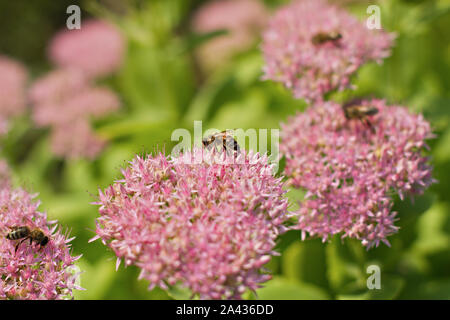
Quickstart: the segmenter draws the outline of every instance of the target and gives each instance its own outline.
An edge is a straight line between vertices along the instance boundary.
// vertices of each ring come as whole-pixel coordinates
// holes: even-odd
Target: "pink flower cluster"
[[[50,60],[56,64],[59,68],[74,68],[82,71],[90,78],[95,78],[108,75],[115,71],[121,66],[125,51],[125,42],[119,30],[114,26],[104,21],[98,20],[89,20],[81,23],[81,29],[65,30],[59,32],[53,39],[49,47],[49,52]]]
[[[351,86],[350,78],[363,63],[373,60],[379,63],[389,55],[393,40],[393,35],[377,30],[370,30],[366,26],[343,10],[322,0],[298,0],[276,12],[263,36],[263,42],[262,47],[265,59],[264,74],[263,78],[280,82],[293,91],[295,98],[303,98],[308,101],[318,101],[323,99],[323,95],[333,90],[342,90]],[[333,40],[315,42],[315,38],[324,40],[328,38]]]
[[[135,265],[142,269],[140,277],[150,281],[150,288],[180,285],[187,288],[201,299],[239,298],[247,289],[254,290],[271,277],[261,270],[274,254],[275,238],[287,229],[283,225],[288,219],[287,200],[282,197],[284,193],[281,180],[272,176],[272,168],[267,162],[267,158],[256,154],[241,154],[238,163],[216,164],[213,153],[197,149],[179,157],[167,158],[162,154],[142,158],[137,156],[122,173],[124,177],[99,194],[100,216],[97,221],[96,236],[92,240],[100,238],[118,256],[118,264],[123,258],[126,265]],[[209,160],[194,164],[186,159],[194,159],[200,155]]]
[[[53,152],[58,156],[70,158],[86,157],[93,158],[104,148],[105,141],[94,134],[89,122],[89,118],[98,118],[118,109],[121,103],[114,92],[105,87],[95,87],[90,84],[83,73],[76,69],[58,69],[47,74],[35,82],[30,89],[30,99],[33,104],[33,119],[37,126],[43,127],[50,126],[52,130],[51,142]]]
[[[234,54],[238,52],[249,48],[256,40],[260,29],[265,26],[269,16],[267,10],[261,1],[255,0],[217,0],[208,3],[201,7],[194,17],[193,24],[193,28],[196,32],[205,33],[221,30],[227,31],[228,33],[211,40],[198,49],[199,59],[206,68],[212,68],[218,64],[227,60]]]
[[[10,171],[9,167],[7,163],[4,159],[0,159],[0,188],[7,186],[10,184],[10,177],[11,179]]]
[[[105,146],[106,142],[95,134],[90,124],[90,118],[99,118],[119,108],[121,103],[115,93],[105,87],[94,86],[93,82],[96,78],[108,75],[115,71],[122,65],[125,48],[125,42],[122,36],[115,27],[106,22],[98,20],[91,20],[82,23],[80,30],[63,30],[56,35],[49,46],[49,52],[50,60],[56,64],[59,68],[45,75],[34,83],[30,90],[30,99],[33,104],[33,117],[36,125],[43,127],[49,126],[52,128],[51,143],[53,152],[59,156],[69,158],[78,158],[82,157],[95,158]]]
[[[402,200],[405,195],[419,194],[434,181],[431,176],[431,167],[422,153],[427,147],[425,140],[432,137],[429,123],[420,115],[411,114],[404,106],[386,106],[383,100],[362,101],[362,105],[376,107],[379,113],[369,118],[374,130],[358,119],[346,120],[341,105],[331,102],[315,105],[303,113],[289,119],[288,123],[282,125],[280,151],[286,158],[285,174],[289,177],[289,184],[307,191],[298,213],[299,219],[298,228],[304,232],[302,238],[307,235],[322,237],[324,241],[335,234],[341,233],[343,237],[357,238],[366,247],[378,246],[380,241],[390,245],[386,238],[396,232],[398,228],[394,225],[396,213],[391,211],[392,203],[391,194],[397,192]]]
[[[75,271],[74,264],[81,256],[71,256],[69,243],[73,238],[69,239],[58,230],[55,222],[48,222],[45,213],[37,211],[39,203],[33,200],[34,196],[21,189],[13,189],[7,184],[2,184],[0,191],[0,231],[1,235],[0,240],[0,299],[73,299],[72,290],[82,290],[76,284],[77,275]],[[51,239],[43,248],[34,242],[30,246],[29,241],[23,242],[14,252],[19,240],[10,240],[5,237],[13,228],[27,225],[30,229],[39,228]]]
[[[5,134],[8,130],[8,118],[19,115],[25,111],[26,107],[26,96],[25,91],[28,75],[26,69],[22,64],[4,56],[0,56],[0,134]]]

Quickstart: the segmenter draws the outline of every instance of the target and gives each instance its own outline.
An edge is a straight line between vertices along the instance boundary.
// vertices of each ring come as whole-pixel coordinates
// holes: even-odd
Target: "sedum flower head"
[[[322,0],[299,0],[280,9],[270,21],[267,29],[264,33],[262,47],[265,59],[264,78],[280,82],[293,91],[295,97],[311,101],[321,100],[326,93],[336,89],[340,90],[350,87],[350,77],[364,63],[373,60],[379,63],[390,54],[389,50],[392,45],[393,35],[377,30],[370,30],[366,26],[343,10]],[[331,35],[333,40],[322,42],[316,42],[316,39],[326,39],[322,35]]]
[[[268,14],[267,10],[261,1],[255,0],[216,0],[205,4],[199,9],[195,15],[193,21],[193,28],[196,32],[205,33],[221,30],[226,30],[227,34],[219,36],[199,48],[198,53],[201,62],[208,68],[212,68],[217,65],[230,58],[233,54],[247,49],[254,44],[260,29],[264,27],[268,19]]]
[[[31,102],[33,103],[33,119],[38,126],[56,126],[70,122],[77,118],[96,117],[98,118],[118,109],[120,104],[117,95],[106,87],[92,86],[83,74],[79,70],[73,69],[57,69],[36,80],[32,85],[29,93]]]
[[[71,122],[66,123],[62,125],[58,125],[53,128],[50,142],[53,153],[58,156],[70,159],[77,159],[82,158],[95,159],[100,152],[104,149],[106,142],[103,138],[97,136],[91,127],[88,120],[83,118],[79,118]]]
[[[286,229],[283,224],[287,219],[287,200],[282,197],[284,193],[281,180],[274,177],[266,157],[250,154],[240,154],[241,163],[218,163],[214,161],[205,161],[197,164],[184,161],[203,155],[200,148],[179,157],[170,158],[160,154],[143,158],[138,155],[122,173],[124,177],[99,194],[100,216],[97,221],[96,237],[113,250],[119,259],[123,259],[126,265],[135,265],[142,269],[140,277],[150,281],[150,289],[157,285],[165,289],[169,285],[181,285],[202,299],[238,298],[248,289],[254,290],[271,277],[261,270],[274,254],[275,238]],[[203,156],[210,160],[214,158],[214,153],[205,152]]]
[[[16,116],[24,112],[26,108],[26,100],[25,89],[28,76],[25,68],[22,64],[4,56],[0,56],[0,133],[6,133],[8,130],[8,119],[11,117]]]
[[[431,167],[422,153],[427,147],[425,140],[432,137],[429,123],[420,115],[411,114],[404,106],[386,106],[383,100],[362,101],[363,105],[375,107],[380,111],[369,119],[374,131],[358,119],[347,120],[340,105],[331,102],[317,105],[303,113],[289,119],[288,124],[282,124],[280,151],[286,156],[285,174],[289,177],[289,184],[307,191],[298,213],[299,219],[298,228],[304,231],[303,238],[308,235],[321,237],[324,241],[335,234],[358,239],[367,247],[378,246],[380,240],[389,245],[386,238],[397,232],[398,228],[394,225],[396,213],[391,211],[393,192],[398,193],[401,199],[406,195],[420,194],[434,181],[431,177]]]
[[[44,127],[51,127],[52,131],[51,138],[52,149],[55,154],[68,158],[77,158],[82,157],[95,158],[105,146],[106,142],[95,134],[89,122],[90,118],[99,118],[120,108],[120,101],[114,92],[105,87],[91,85],[83,73],[76,69],[59,69],[51,72],[40,78],[31,86],[29,95],[33,106],[33,119],[37,126]]]
[[[49,52],[50,60],[58,66],[62,68],[74,68],[83,71],[88,77],[93,78],[108,75],[117,70],[122,63],[125,49],[125,42],[122,36],[116,27],[104,21],[98,20],[89,20],[81,24],[81,29],[63,30],[56,35],[49,46]]]
[[[71,256],[69,243],[73,238],[69,239],[58,230],[56,223],[47,221],[46,214],[38,211],[39,202],[34,201],[34,196],[21,189],[13,189],[8,185],[1,184],[0,193],[0,230],[1,234],[0,241],[0,299],[63,299],[72,298],[72,289],[83,289],[74,284],[78,274],[74,274],[74,263],[81,256],[75,257]],[[5,237],[13,227],[26,226],[31,229],[38,228],[51,238],[43,248],[34,242],[31,246],[28,240],[22,243],[15,253],[15,248],[20,240],[10,240]]]

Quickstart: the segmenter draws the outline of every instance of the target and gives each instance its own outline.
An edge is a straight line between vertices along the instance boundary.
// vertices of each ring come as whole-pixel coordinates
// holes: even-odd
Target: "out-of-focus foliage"
[[[119,112],[96,123],[96,132],[111,141],[97,160],[62,160],[53,156],[49,149],[48,131],[33,128],[28,116],[16,120],[9,135],[2,140],[2,156],[6,158],[13,170],[15,183],[41,195],[42,209],[46,210],[50,219],[58,219],[61,224],[72,228],[74,254],[84,254],[78,264],[83,271],[80,284],[87,290],[74,292],[77,299],[166,299],[184,297],[182,292],[168,294],[157,288],[149,292],[145,281],[137,281],[139,271],[134,267],[115,269],[115,255],[98,241],[87,243],[93,237],[98,208],[90,203],[94,202],[99,188],[104,188],[119,177],[120,170],[135,154],[164,148],[169,151],[175,142],[170,141],[173,129],[185,128],[193,132],[193,120],[203,120],[203,129],[260,128],[279,128],[279,123],[307,106],[303,101],[294,100],[289,92],[276,83],[261,81],[262,56],[257,44],[250,50],[241,53],[209,73],[202,72],[194,53],[197,47],[226,34],[221,32],[200,36],[192,33],[189,28],[194,11],[207,1],[181,0],[123,1],[81,1],[82,19],[92,16],[106,18],[119,26],[128,41],[126,60],[120,71],[104,81],[122,98],[123,107]],[[413,111],[422,112],[431,123],[437,138],[431,141],[431,152],[435,178],[439,181],[424,195],[415,199],[413,203],[396,201],[395,210],[399,212],[400,231],[390,239],[392,247],[381,246],[368,252],[356,241],[341,241],[338,237],[323,245],[319,240],[301,241],[299,232],[291,231],[281,237],[278,247],[281,256],[275,258],[267,265],[275,275],[255,296],[249,293],[248,299],[390,299],[399,298],[450,299],[450,91],[450,3],[443,0],[412,1],[380,0],[382,27],[397,34],[393,54],[381,66],[374,64],[364,66],[354,79],[357,91],[337,93],[332,98],[339,100],[366,95],[384,98],[389,102],[409,106]],[[71,1],[1,1],[0,6],[0,51],[25,63],[35,77],[50,69],[45,50],[50,37],[65,25],[66,9]],[[365,270],[372,264],[380,265],[382,290],[368,290],[366,284],[369,275]],[[341,1],[354,14],[366,20],[367,1]],[[293,191],[288,193],[293,207],[303,195]],[[272,10],[285,1],[267,0],[265,2]]]

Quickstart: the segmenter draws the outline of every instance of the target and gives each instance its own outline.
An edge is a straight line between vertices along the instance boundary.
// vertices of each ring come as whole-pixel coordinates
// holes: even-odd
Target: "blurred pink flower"
[[[49,47],[49,54],[50,60],[60,67],[65,68],[75,68],[85,72],[89,78],[95,78],[111,74],[121,66],[123,60],[125,48],[125,41],[118,29],[114,26],[104,21],[96,20],[90,20],[81,23],[81,29],[67,30],[60,31],[54,38]]]
[[[26,98],[25,89],[28,77],[27,70],[21,63],[4,56],[0,56],[0,134],[6,133],[8,129],[8,118],[19,115],[25,111],[26,107]]]
[[[29,93],[30,100],[33,105],[33,119],[37,126],[44,126],[55,125],[66,122],[73,117],[74,114],[78,114],[78,110],[66,110],[60,106],[70,100],[88,87],[88,82],[81,72],[75,69],[58,69],[48,73],[34,82],[30,88]]]
[[[192,153],[187,153],[177,158],[167,158],[162,154],[144,158],[136,157],[122,173],[124,177],[99,194],[100,216],[97,221],[97,236],[91,240],[99,238],[116,253],[119,262],[123,258],[126,265],[135,265],[142,269],[140,277],[150,281],[150,288],[157,286],[164,287],[180,284],[202,299],[240,298],[247,289],[254,290],[271,277],[260,269],[274,256],[275,238],[287,229],[282,225],[288,219],[287,200],[282,197],[285,192],[282,187],[281,179],[274,177],[266,157],[250,154],[240,154],[238,164],[218,164],[212,160],[212,154],[195,148]],[[210,160],[197,164],[189,164],[184,161],[200,155]]]
[[[58,230],[55,222],[48,222],[46,214],[38,211],[39,202],[32,200],[36,197],[20,189],[13,189],[9,185],[0,187],[0,231],[2,235],[0,239],[0,299],[68,299],[73,298],[72,290],[82,290],[75,283],[74,262],[81,256],[71,256],[69,243],[73,238],[69,239]],[[19,240],[8,240],[5,235],[9,233],[13,227],[26,226],[31,229],[38,228],[44,232],[50,239],[48,243],[42,247],[34,242],[30,246],[29,241],[22,242],[15,253],[15,247]]]
[[[10,171],[9,167],[7,163],[4,159],[0,159],[0,188],[1,188],[6,185],[9,185],[10,181]]]
[[[62,100],[73,95],[74,91],[78,91],[87,86],[88,80],[81,71],[73,68],[68,68],[64,69],[59,69],[53,70],[42,76],[36,80],[34,82],[29,90],[29,97],[32,103],[37,104],[44,103],[48,101]]]
[[[106,141],[96,135],[93,131],[87,119],[83,118],[79,118],[72,121],[54,126],[52,130],[51,141],[51,147],[53,152],[58,156],[70,159],[86,158],[91,159],[95,159],[105,146],[106,145]]]
[[[211,40],[207,43],[199,48],[198,52],[200,62],[208,68],[212,68],[228,59],[235,53],[248,49],[251,45],[255,43],[260,33],[260,29],[264,27],[268,18],[268,14],[267,10],[262,2],[257,0],[218,0],[208,3],[199,9],[194,17],[193,24],[194,31],[201,33],[206,33],[225,29],[228,33]]]
[[[429,123],[420,115],[411,114],[406,108],[399,106],[386,106],[383,100],[362,101],[363,105],[376,107],[379,111],[376,115],[370,117],[370,121],[375,129],[374,133],[360,119],[347,120],[340,105],[333,103],[316,104],[305,112],[289,119],[288,124],[282,124],[280,151],[286,158],[285,174],[289,179],[288,184],[308,191],[298,212],[299,218],[298,228],[304,231],[303,235],[320,236],[324,241],[335,234],[342,233],[342,237],[357,238],[368,248],[379,245],[380,240],[389,245],[387,237],[398,231],[394,224],[396,213],[391,211],[392,203],[391,194],[397,192],[402,200],[405,195],[420,194],[434,181],[431,176],[432,169],[428,163],[428,158],[422,155],[423,150],[428,148],[424,140],[432,137]]]
[[[43,127],[50,126],[52,130],[52,149],[57,155],[72,158],[83,157],[94,158],[103,148],[106,142],[96,136],[89,123],[89,118],[99,118],[118,109],[120,105],[119,99],[114,92],[105,87],[93,87],[81,72],[76,69],[62,69],[53,71],[39,79],[31,86],[29,95],[33,105],[33,119],[36,125]]]
[[[98,87],[89,87],[75,95],[63,104],[63,108],[67,110],[72,110],[77,113],[74,116],[89,116],[94,118],[98,118],[108,114],[119,109],[120,105],[119,99],[115,93],[108,88],[96,86]]]
[[[299,0],[280,9],[269,22],[269,26],[264,33],[262,47],[265,59],[264,78],[280,82],[293,91],[295,98],[303,98],[308,101],[318,101],[323,99],[324,94],[336,89],[341,90],[351,87],[350,78],[362,64],[372,60],[381,63],[383,59],[389,56],[394,36],[379,30],[370,30],[362,23],[342,9],[321,0]],[[313,43],[319,34],[333,35],[336,41],[326,41],[322,43]],[[335,37],[338,33],[342,38]]]

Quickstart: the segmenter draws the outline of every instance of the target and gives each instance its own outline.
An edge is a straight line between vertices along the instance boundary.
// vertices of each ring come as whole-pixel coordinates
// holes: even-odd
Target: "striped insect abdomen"
[[[16,240],[21,239],[26,237],[30,234],[30,230],[28,227],[24,226],[22,227],[18,227],[13,229],[7,234],[6,238],[10,240]]]

